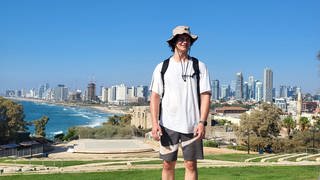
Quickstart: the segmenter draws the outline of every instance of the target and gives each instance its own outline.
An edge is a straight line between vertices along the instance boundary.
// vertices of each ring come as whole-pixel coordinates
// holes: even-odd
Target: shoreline
[[[90,108],[101,111],[101,112],[113,114],[130,114],[130,111],[123,108],[119,106],[111,107],[109,107],[101,105],[80,104],[78,103],[58,102],[54,102],[40,99],[31,98],[13,97],[4,97],[4,98],[12,100],[21,101],[25,101],[39,103],[45,103],[58,105],[72,107],[77,107]]]

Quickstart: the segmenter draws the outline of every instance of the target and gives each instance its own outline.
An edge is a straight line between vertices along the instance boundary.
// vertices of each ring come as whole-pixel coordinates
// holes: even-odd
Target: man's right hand
[[[160,136],[162,136],[161,126],[160,128],[159,124],[154,124],[152,127],[152,136],[154,140],[159,141],[160,140]]]

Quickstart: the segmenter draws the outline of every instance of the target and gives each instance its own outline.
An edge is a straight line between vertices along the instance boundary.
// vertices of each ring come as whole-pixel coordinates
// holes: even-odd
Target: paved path
[[[62,167],[61,168],[55,167],[47,167],[40,165],[13,164],[6,164],[4,163],[0,164],[0,170],[2,169],[4,170],[3,175],[26,174],[42,174],[59,173],[63,172],[68,173],[96,172],[105,171],[128,170],[133,169],[158,169],[162,168],[162,164],[134,164],[135,162],[139,162],[159,160],[158,158],[129,158],[127,159],[119,160],[112,162],[108,162],[96,163],[81,165]],[[198,167],[233,167],[256,166],[292,166],[315,165],[320,166],[320,162],[312,161],[308,161],[292,162],[288,161],[276,162],[234,162],[230,161],[208,160],[199,160]],[[180,168],[184,167],[183,163],[179,162],[184,160],[178,159],[177,167]]]

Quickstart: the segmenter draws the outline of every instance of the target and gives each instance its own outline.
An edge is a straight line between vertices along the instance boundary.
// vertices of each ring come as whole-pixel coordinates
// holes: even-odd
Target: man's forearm
[[[209,113],[210,105],[210,100],[211,94],[208,92],[204,93],[202,93],[201,96],[201,101],[200,116],[200,120],[205,120],[206,122]]]
[[[150,109],[152,121],[152,124],[158,123],[159,116],[159,112],[160,96],[157,94],[153,92],[152,91],[150,102]]]

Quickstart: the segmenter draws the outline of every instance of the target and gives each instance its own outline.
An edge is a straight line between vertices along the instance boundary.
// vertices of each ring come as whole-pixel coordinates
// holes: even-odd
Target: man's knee
[[[185,168],[190,171],[196,171],[197,169],[197,161],[185,161],[184,164],[185,164]]]
[[[163,161],[163,169],[166,170],[174,170],[175,166],[175,163],[177,162],[173,161]]]

